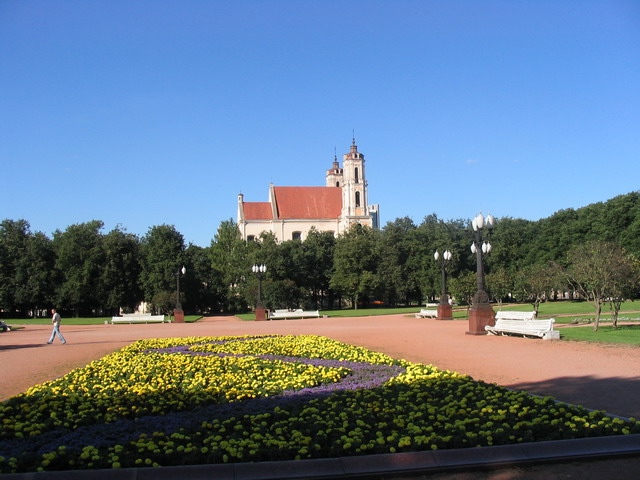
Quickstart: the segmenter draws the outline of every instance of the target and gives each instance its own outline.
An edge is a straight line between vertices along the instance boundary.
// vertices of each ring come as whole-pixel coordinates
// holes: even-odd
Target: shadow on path
[[[640,376],[629,378],[615,377],[599,378],[591,376],[572,377],[567,376],[536,382],[526,382],[508,385],[508,388],[525,391],[539,395],[550,395],[561,401],[581,405],[587,408],[598,410],[605,410],[610,414],[628,417],[640,418],[640,404],[632,400],[640,398]]]

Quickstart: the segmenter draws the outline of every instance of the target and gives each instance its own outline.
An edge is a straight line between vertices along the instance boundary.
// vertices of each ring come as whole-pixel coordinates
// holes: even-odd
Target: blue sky
[[[380,204],[382,224],[407,215],[417,223],[432,212],[445,219],[471,218],[479,212],[534,220],[640,189],[640,1],[501,1],[379,0],[181,1],[3,0],[0,4],[0,166],[3,178],[0,219],[28,219],[33,230],[48,233],[94,219],[104,220],[106,233],[117,225],[142,236],[153,225],[172,224],[193,244],[208,246],[220,222],[236,216],[237,194],[243,192],[247,201],[267,201],[269,182],[279,186],[322,186],[336,148],[339,157],[348,151],[354,130],[359,150],[365,154],[370,203]]]

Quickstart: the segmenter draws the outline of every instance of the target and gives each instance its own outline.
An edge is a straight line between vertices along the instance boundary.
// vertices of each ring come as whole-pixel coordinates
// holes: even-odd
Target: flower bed
[[[634,433],[640,433],[640,427],[634,419],[628,421],[542,398],[476,381],[467,376],[421,364],[416,364],[318,336],[264,336],[256,337],[206,337],[142,340],[53,381],[38,385],[0,405],[0,469],[1,473],[44,470],[107,468],[315,458],[448,448],[457,448]]]

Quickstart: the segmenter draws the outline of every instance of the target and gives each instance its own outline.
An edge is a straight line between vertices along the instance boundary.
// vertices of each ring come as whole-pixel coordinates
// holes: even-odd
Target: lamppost
[[[438,313],[437,320],[453,320],[452,307],[449,301],[449,296],[447,295],[446,284],[446,262],[451,260],[452,256],[451,252],[447,250],[441,256],[437,250],[434,254],[434,258],[437,262],[440,258],[442,286],[439,305],[438,306]]]
[[[183,312],[180,300],[180,276],[186,274],[186,269],[184,266],[176,272],[177,286],[176,302],[174,312],[174,322],[179,323],[184,322],[184,312]]]
[[[255,321],[263,321],[267,320],[266,315],[266,311],[262,303],[261,294],[261,285],[263,277],[267,269],[266,265],[262,264],[253,264],[252,271],[258,276],[258,292],[256,304],[255,309]]]
[[[488,239],[495,222],[494,217],[490,214],[486,218],[480,213],[473,219],[472,224],[474,232],[474,241],[471,247],[471,251],[476,255],[477,273],[476,281],[477,285],[477,290],[472,300],[472,305],[469,312],[469,329],[465,334],[472,335],[486,335],[485,326],[494,324],[495,314],[489,301],[489,297],[485,288],[485,283],[483,263],[483,256],[489,254],[492,249]],[[482,231],[486,232],[483,239]]]

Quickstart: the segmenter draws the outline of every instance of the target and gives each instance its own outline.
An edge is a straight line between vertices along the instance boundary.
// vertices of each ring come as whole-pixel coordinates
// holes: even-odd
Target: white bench
[[[495,317],[496,321],[501,319],[510,320],[535,320],[535,311],[530,312],[514,311],[497,311]]]
[[[533,319],[529,320],[502,318],[497,318],[496,314],[496,321],[494,326],[485,325],[485,330],[489,333],[494,335],[510,333],[526,336],[533,336],[540,337],[546,340],[553,339],[560,339],[559,331],[553,329],[555,319]]]
[[[165,323],[165,315],[157,315],[135,314],[125,314],[122,316],[116,316],[112,317],[111,324],[119,323]]]
[[[420,312],[416,313],[415,316],[417,318],[435,318],[439,315],[437,310],[425,309],[421,309]]]
[[[320,318],[320,314],[318,310],[314,311],[305,311],[301,309],[290,310],[288,309],[277,309],[269,312],[269,318],[272,319],[302,318],[307,317],[315,317]]]

